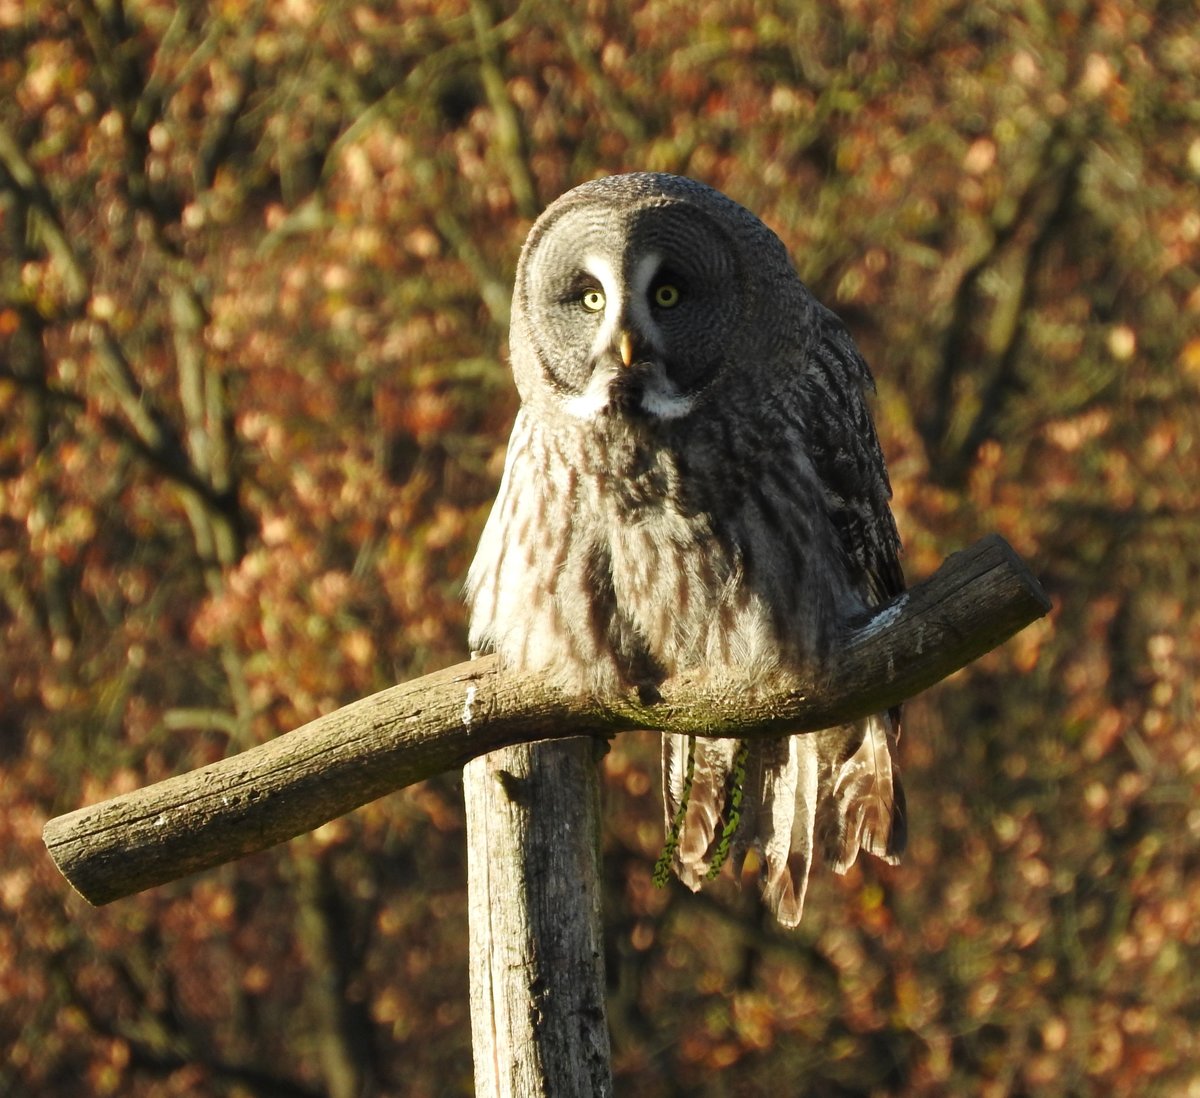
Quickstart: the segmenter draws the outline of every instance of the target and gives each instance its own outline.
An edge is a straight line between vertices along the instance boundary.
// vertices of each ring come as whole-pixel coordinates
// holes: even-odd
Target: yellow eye
[[[671,308],[678,304],[681,298],[681,294],[678,287],[670,283],[663,283],[654,288],[653,295],[654,304],[661,308]]]
[[[605,306],[605,296],[601,290],[595,288],[584,291],[580,300],[584,308],[592,312],[598,312],[603,310]]]

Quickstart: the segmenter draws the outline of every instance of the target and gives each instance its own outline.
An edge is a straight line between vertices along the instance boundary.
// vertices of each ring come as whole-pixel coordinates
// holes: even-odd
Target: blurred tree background
[[[94,911],[69,892],[40,845],[45,818],[230,754],[370,692],[465,657],[461,582],[498,480],[515,398],[504,361],[509,290],[521,239],[542,205],[594,175],[648,167],[700,177],[755,210],[782,236],[812,289],[846,318],[879,378],[877,413],[913,579],[983,533],[1000,530],[1041,575],[1056,604],[1052,616],[910,705],[903,747],[912,837],[905,864],[815,880],[802,929],[785,935],[727,881],[699,897],[649,884],[661,837],[655,738],[623,736],[606,759],[606,921],[616,1086],[641,1096],[1200,1094],[1200,756],[1195,699],[1200,643],[1200,23],[1192,0],[1068,0],[1055,4],[953,0],[625,0],[223,1],[0,0],[0,1045],[0,1095],[436,1096],[470,1094],[463,815],[458,774],[395,794],[270,853]]]

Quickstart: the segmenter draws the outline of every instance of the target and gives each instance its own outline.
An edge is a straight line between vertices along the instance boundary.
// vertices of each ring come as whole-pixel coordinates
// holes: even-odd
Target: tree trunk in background
[[[349,974],[346,943],[331,908],[335,901],[334,888],[316,845],[308,837],[289,849],[288,869],[293,880],[296,905],[296,934],[307,968],[304,999],[308,1030],[313,1036],[327,1098],[355,1098],[375,1092],[375,1083],[368,1031],[345,993]]]
[[[599,822],[600,802],[595,743],[588,738],[513,746],[473,760],[464,769],[468,846],[471,1004],[476,1093],[481,1098],[585,1098],[612,1093],[604,978],[600,890]]]

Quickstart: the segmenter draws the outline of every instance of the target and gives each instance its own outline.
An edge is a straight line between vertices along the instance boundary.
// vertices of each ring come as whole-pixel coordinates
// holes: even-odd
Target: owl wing
[[[693,890],[714,874],[727,855],[739,875],[743,859],[752,848],[761,858],[764,900],[785,927],[800,922],[815,848],[819,846],[836,871],[847,872],[861,848],[894,863],[905,845],[905,800],[894,762],[900,720],[898,708],[852,724],[775,741],[738,742],[666,736],[662,744],[667,824],[679,843],[670,850],[678,874]],[[828,562],[842,573],[867,607],[877,605],[903,591],[898,535],[889,504],[891,490],[878,438],[864,397],[874,386],[868,368],[839,319],[819,305],[815,307],[813,344],[800,381],[804,445],[819,482],[820,498],[835,533],[839,560]]]
[[[826,510],[837,533],[849,578],[868,606],[876,606],[904,591],[898,532],[890,509],[891,487],[878,437],[865,398],[875,387],[870,371],[839,318],[818,304],[815,328],[816,334],[802,388],[806,408],[805,437],[809,456],[817,474]]]
[[[799,923],[816,845],[839,874],[848,871],[861,848],[893,864],[898,860],[906,841],[905,800],[895,762],[900,723],[899,707],[844,726],[789,738],[785,756],[777,745],[753,743],[747,769],[753,783],[742,800],[750,804],[741,846],[754,845],[763,855],[764,899],[785,926]],[[890,508],[891,488],[879,441],[865,398],[875,388],[869,369],[838,317],[818,304],[813,315],[813,339],[800,383],[805,448],[815,471],[825,511],[834,530],[843,575],[867,607],[876,606],[904,591],[899,538]]]
[[[827,512],[837,536],[847,578],[868,608],[880,605],[904,590],[899,537],[890,506],[891,488],[880,444],[865,398],[875,388],[869,369],[839,318],[818,305],[814,342],[804,381],[807,408],[805,438]],[[816,825],[826,856],[838,872],[846,872],[862,848],[890,862],[896,862],[906,843],[905,799],[895,763],[901,713],[898,707],[843,727],[803,738],[805,749],[818,755],[815,766],[820,778]]]

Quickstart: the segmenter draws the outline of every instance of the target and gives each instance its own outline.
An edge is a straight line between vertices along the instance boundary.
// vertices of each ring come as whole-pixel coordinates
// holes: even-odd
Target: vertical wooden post
[[[600,801],[595,742],[589,738],[511,746],[471,761],[464,770],[468,847],[471,1006],[476,1093],[481,1098],[591,1098],[613,1094],[604,977],[599,844]]]

